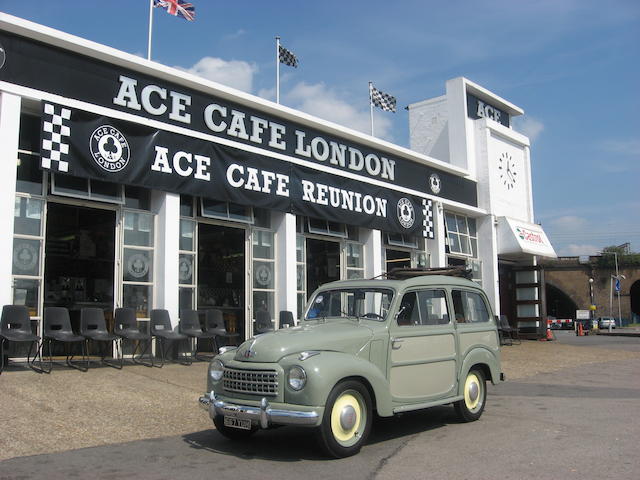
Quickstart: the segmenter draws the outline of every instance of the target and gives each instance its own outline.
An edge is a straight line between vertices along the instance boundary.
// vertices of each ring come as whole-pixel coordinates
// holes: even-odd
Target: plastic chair
[[[226,339],[225,344],[227,345],[231,342],[237,343],[237,339],[240,337],[239,333],[231,333],[227,331],[224,322],[222,312],[216,309],[210,309],[206,311],[205,322],[207,332],[214,333],[214,343],[217,351],[222,345],[218,343],[219,338]]]
[[[90,341],[99,342],[101,355],[101,364],[110,366],[116,368],[122,368],[122,365],[117,365],[106,360],[106,353],[109,342],[113,342],[119,338],[107,330],[105,318],[103,309],[98,308],[81,308],[80,333],[85,339],[87,354],[89,350]],[[87,366],[90,365],[88,360]]]
[[[256,333],[261,334],[269,332],[274,330],[273,322],[272,322],[270,313],[267,311],[261,311],[256,312]]]
[[[520,344],[521,342],[519,335],[519,329],[511,326],[506,315],[500,315],[498,322],[498,331],[501,345],[513,345],[514,341]]]
[[[64,307],[46,307],[44,310],[44,327],[43,344],[48,343],[49,357],[49,365],[45,372],[50,373],[53,366],[52,347],[52,343],[57,342],[62,342],[65,346],[66,362],[67,366],[77,369],[81,371],[86,371],[88,367],[88,360],[86,353],[85,337],[75,334],[72,329],[68,309]],[[70,354],[70,348],[72,343],[80,343],[82,352],[83,360],[87,367],[82,367],[80,363],[74,364],[72,360],[75,355]]]
[[[173,331],[171,324],[169,313],[166,309],[155,309],[151,311],[151,335],[160,340],[160,345],[161,361],[160,368],[164,365],[166,353],[166,342],[170,348],[174,341],[187,340],[187,336],[181,333]]]
[[[152,353],[149,354],[150,359],[150,363],[139,361],[149,349],[151,342],[151,337],[150,333],[142,331],[138,325],[135,310],[131,308],[117,308],[115,311],[115,326],[114,333],[120,338],[121,350],[125,339],[136,342],[132,355],[133,362],[142,365],[152,367],[154,363]],[[142,342],[146,342],[146,347],[141,352],[137,361],[136,354]],[[124,352],[121,351],[120,363],[122,368],[124,361]]]
[[[4,368],[4,344],[12,342],[21,343],[29,343],[29,350],[27,356],[27,363],[29,367],[39,372],[43,372],[42,365],[42,361],[38,344],[40,337],[32,333],[31,322],[29,312],[26,306],[18,305],[5,305],[2,310],[2,314],[0,324],[0,375]],[[40,357],[40,367],[36,368],[33,363],[37,357]],[[35,347],[34,357],[30,358],[34,345]]]
[[[286,328],[290,327],[295,326],[295,320],[294,322],[293,312],[284,310],[279,312],[279,328]]]
[[[209,340],[211,343],[211,349],[214,350],[215,340],[215,333],[202,330],[200,323],[198,311],[190,309],[184,309],[181,313],[179,324],[179,332],[190,339],[198,339]],[[195,358],[201,360],[210,360],[207,358],[199,357],[197,353],[197,344],[196,348],[191,350],[191,359]]]

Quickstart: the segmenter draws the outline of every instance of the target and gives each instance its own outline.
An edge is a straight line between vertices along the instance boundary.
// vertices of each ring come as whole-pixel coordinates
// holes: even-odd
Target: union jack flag
[[[193,4],[186,2],[182,0],[154,0],[154,7],[158,7],[166,9],[168,13],[174,16],[179,16],[189,21],[193,21],[195,18],[195,8]]]

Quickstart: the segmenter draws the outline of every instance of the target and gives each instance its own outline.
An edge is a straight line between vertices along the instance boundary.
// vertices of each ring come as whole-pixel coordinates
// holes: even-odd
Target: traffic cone
[[[584,336],[584,333],[582,323],[578,323],[578,327],[577,334],[579,336]]]
[[[547,341],[551,341],[555,340],[555,338],[552,331],[548,326],[546,333],[546,339]]]
[[[555,338],[550,328],[550,322],[547,322],[546,336],[545,338],[541,338],[540,341],[551,341],[555,340]]]

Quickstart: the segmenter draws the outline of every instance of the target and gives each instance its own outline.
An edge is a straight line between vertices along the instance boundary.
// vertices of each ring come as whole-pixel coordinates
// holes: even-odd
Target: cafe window
[[[51,193],[55,195],[66,196],[76,198],[119,204],[125,204],[124,190],[123,185],[96,180],[92,180],[68,175],[60,175],[52,174]]]
[[[296,235],[296,270],[297,278],[296,282],[297,298],[297,318],[302,318],[304,308],[306,304],[307,297],[306,280],[306,256],[305,237],[302,235]]]
[[[308,217],[306,225],[308,233],[329,236],[343,238],[348,238],[348,232],[345,224],[329,221],[327,220]]]
[[[201,212],[203,217],[227,220],[245,223],[254,223],[253,213],[251,207],[241,205],[233,203],[202,198],[201,201]]]
[[[125,210],[124,214],[123,255],[122,259],[123,269],[123,306],[135,309],[137,318],[149,318],[152,305],[152,299],[154,276],[153,264],[154,260],[154,215],[145,212]]]
[[[347,279],[360,279],[364,278],[364,256],[363,254],[364,246],[361,244],[353,242],[345,242],[346,257]]]
[[[274,232],[260,229],[254,228],[252,232],[253,277],[253,303],[254,319],[255,321],[259,311],[268,312],[272,321],[275,321],[276,314],[275,309],[276,300],[275,289],[276,282],[275,246],[274,242],[275,236]]]
[[[448,253],[457,254],[477,258],[477,237],[476,222],[474,218],[467,217],[449,212],[445,212],[445,219]]]

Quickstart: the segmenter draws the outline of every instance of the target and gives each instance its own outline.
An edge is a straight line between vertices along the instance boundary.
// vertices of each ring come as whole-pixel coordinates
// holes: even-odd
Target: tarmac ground
[[[138,440],[183,435],[214,428],[208,416],[198,405],[197,399],[205,391],[207,362],[196,362],[189,366],[172,363],[158,369],[130,364],[119,370],[108,367],[91,367],[87,373],[64,367],[55,368],[51,374],[39,374],[23,366],[11,366],[0,375],[0,424],[4,430],[0,440],[0,460]],[[542,373],[550,373],[566,368],[604,362],[620,362],[640,358],[640,347],[636,350],[605,348],[592,342],[566,344],[572,332],[562,332],[556,334],[560,341],[549,342],[525,340],[520,344],[502,347],[502,369],[508,380],[519,380]]]

